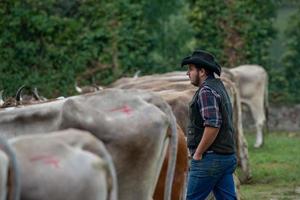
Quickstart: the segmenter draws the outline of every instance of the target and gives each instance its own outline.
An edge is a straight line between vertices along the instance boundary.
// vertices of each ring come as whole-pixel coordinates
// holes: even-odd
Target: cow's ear
[[[74,123],[78,121],[81,115],[80,114],[80,107],[74,100],[70,99],[67,100],[67,101],[63,103],[62,112],[62,118],[60,126],[61,130],[62,129],[70,128],[70,124]],[[72,127],[75,128],[79,128],[77,127]],[[77,123],[76,126],[78,125]]]

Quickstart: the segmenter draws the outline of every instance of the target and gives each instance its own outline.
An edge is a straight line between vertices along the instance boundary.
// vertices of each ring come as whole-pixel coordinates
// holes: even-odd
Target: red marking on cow
[[[59,164],[59,160],[53,157],[54,156],[41,155],[39,156],[37,156],[30,158],[31,163],[32,162],[41,161],[46,164],[51,165],[56,168],[60,168]]]
[[[133,109],[127,105],[122,106],[124,107],[116,108],[109,111],[114,112],[122,112],[128,115],[132,115],[131,114],[133,111]]]

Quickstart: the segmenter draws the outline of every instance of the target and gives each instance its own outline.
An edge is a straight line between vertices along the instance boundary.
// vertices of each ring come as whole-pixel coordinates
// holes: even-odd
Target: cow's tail
[[[176,119],[169,105],[167,105],[169,109],[168,108],[168,113],[170,117],[171,131],[171,136],[169,148],[170,155],[169,157],[167,174],[166,178],[164,196],[164,200],[171,200],[172,190],[173,181],[175,172],[176,162],[177,154],[178,140],[177,127]]]
[[[8,155],[9,159],[9,163],[8,189],[9,187],[8,195],[8,199],[11,200],[19,200],[20,198],[21,192],[21,188],[20,173],[16,157],[15,152],[4,138],[0,137],[0,146],[3,151]]]
[[[114,165],[113,160],[110,154],[106,148],[102,141],[95,137],[96,136],[91,135],[95,139],[92,141],[96,141],[98,142],[94,145],[88,145],[83,148],[85,149],[100,156],[106,161],[107,165],[107,168],[106,168],[109,175],[108,178],[108,185],[109,193],[108,200],[118,200],[118,187],[116,170]]]
[[[185,176],[184,180],[183,187],[181,195],[181,198],[179,199],[184,200],[186,200],[187,188],[188,173],[186,173]]]
[[[103,156],[107,163],[109,176],[109,183],[110,187],[109,196],[108,200],[118,200],[118,189],[117,176],[116,171],[112,158],[110,154],[106,148],[104,144],[100,146],[103,153]]]
[[[268,90],[268,84],[269,80],[267,72],[266,74],[265,84],[264,95],[264,110],[266,118],[265,120],[266,128],[267,132],[269,132],[268,119],[269,121],[269,104],[268,95],[269,97]]]

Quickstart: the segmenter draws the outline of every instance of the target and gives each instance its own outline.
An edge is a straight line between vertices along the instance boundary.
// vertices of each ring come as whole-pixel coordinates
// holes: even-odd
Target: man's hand
[[[201,160],[202,158],[202,154],[197,154],[196,152],[193,156],[193,159],[196,160]]]
[[[193,159],[196,160],[201,160],[203,152],[205,152],[211,145],[215,139],[219,131],[219,128],[212,127],[206,126],[204,130],[204,132],[201,140],[193,156]]]

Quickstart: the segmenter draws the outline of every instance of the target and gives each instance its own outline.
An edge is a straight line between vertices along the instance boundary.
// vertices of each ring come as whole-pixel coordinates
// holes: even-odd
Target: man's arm
[[[219,131],[219,128],[212,127],[206,126],[204,130],[204,132],[201,140],[193,156],[193,159],[196,160],[200,160],[202,158],[202,154],[208,149],[213,142],[217,136]]]

